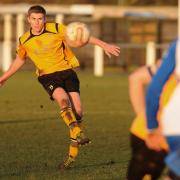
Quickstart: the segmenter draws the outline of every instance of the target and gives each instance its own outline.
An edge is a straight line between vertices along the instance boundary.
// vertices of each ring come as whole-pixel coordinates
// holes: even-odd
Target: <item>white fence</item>
[[[25,28],[25,20],[26,12],[30,5],[23,4],[19,5],[0,5],[0,14],[3,18],[4,24],[3,28],[4,34],[3,41],[1,45],[0,43],[0,48],[2,52],[0,52],[1,55],[0,60],[0,64],[2,71],[6,71],[8,68],[12,60],[12,33],[15,27],[16,35],[16,41],[18,41],[20,35],[24,34]],[[45,5],[45,7],[48,11],[48,13],[55,16],[56,22],[63,22],[64,16],[68,14],[85,15],[92,16],[92,18],[100,18],[104,16],[109,17],[107,16],[116,17],[122,17],[126,11],[136,12],[140,12],[145,11],[144,7],[140,8],[136,8],[128,7],[124,8],[116,7],[111,7],[111,11],[107,12],[107,8],[110,9],[110,7],[97,7],[89,5],[84,5],[62,6],[55,6]],[[102,76],[104,72],[103,70],[104,54],[101,49],[95,46],[94,51],[94,74],[97,76]],[[146,64],[150,64],[154,63],[156,57],[155,50],[155,45],[152,41],[147,44],[146,57]],[[149,7],[145,10],[148,11],[158,13],[161,15],[167,15],[167,10],[162,8],[157,8],[159,9]],[[168,15],[172,18],[177,18],[177,7],[168,9]],[[12,20],[13,16],[16,16],[16,26],[12,25]]]

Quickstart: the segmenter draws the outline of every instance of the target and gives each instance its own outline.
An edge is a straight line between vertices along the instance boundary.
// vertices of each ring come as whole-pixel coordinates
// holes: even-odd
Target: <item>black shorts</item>
[[[67,69],[69,70],[60,71],[49,74],[43,75],[38,77],[38,80],[47,92],[53,100],[52,95],[55,89],[59,87],[63,88],[66,92],[80,92],[80,83],[76,73],[71,69]]]
[[[128,180],[141,180],[145,174],[149,174],[151,175],[153,180],[159,178],[165,166],[164,159],[166,157],[167,153],[165,150],[162,150],[158,152],[150,149],[148,148],[143,140],[132,134],[130,134],[131,148],[132,152],[131,157],[128,168],[127,177]]]

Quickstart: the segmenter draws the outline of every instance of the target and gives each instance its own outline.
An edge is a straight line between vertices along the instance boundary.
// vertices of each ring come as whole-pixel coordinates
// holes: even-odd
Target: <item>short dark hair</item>
[[[32,15],[30,14],[33,13],[42,13],[45,17],[46,15],[46,11],[42,6],[38,5],[33,5],[35,6],[31,6],[28,11],[28,16]]]

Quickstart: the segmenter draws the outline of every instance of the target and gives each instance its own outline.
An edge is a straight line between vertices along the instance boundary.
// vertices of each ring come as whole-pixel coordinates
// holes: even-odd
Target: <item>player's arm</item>
[[[146,118],[147,122],[148,134],[146,142],[147,146],[152,149],[157,150],[157,151],[161,149],[159,141],[160,142],[162,138],[162,135],[160,131],[159,133],[158,126],[159,126],[157,118],[157,114],[159,107],[159,101],[161,92],[164,85],[167,80],[172,72],[174,71],[175,67],[175,55],[176,45],[176,41],[174,41],[171,45],[166,55],[163,59],[163,63],[154,77],[148,88],[146,96]]]
[[[112,56],[110,55],[119,56],[120,52],[120,47],[118,47],[118,46],[107,43],[93,36],[90,36],[88,43],[91,44],[99,46],[104,50],[107,56],[111,57]]]
[[[24,65],[25,61],[25,59],[23,60],[17,55],[16,57],[9,68],[0,78],[0,86],[2,86],[5,82],[7,80],[14,74]]]
[[[175,55],[176,45],[176,41],[174,41],[171,45],[166,55],[163,59],[163,60],[162,64],[153,78],[152,81],[148,87],[146,95],[146,108],[147,126],[150,131],[152,131],[158,127],[157,113],[159,108],[159,103],[160,95],[162,91],[163,87],[165,83],[168,79],[172,72],[174,71],[175,67]]]
[[[85,24],[81,23],[72,23],[67,26],[63,26],[62,30],[64,35],[65,40],[69,46],[74,47],[81,47],[89,43],[90,44],[100,46],[105,52],[110,58],[112,56],[110,55],[119,56],[120,52],[120,48],[118,46],[107,43],[93,36],[91,36],[89,30],[87,29]]]
[[[138,114],[144,112],[145,108],[145,90],[145,86],[149,84],[151,80],[152,76],[150,72],[150,67],[144,66],[139,68],[129,75],[129,95],[132,106],[135,113]]]

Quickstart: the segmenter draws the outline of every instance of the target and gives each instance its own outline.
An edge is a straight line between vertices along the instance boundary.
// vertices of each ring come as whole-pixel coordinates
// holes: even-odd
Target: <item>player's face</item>
[[[32,33],[36,35],[40,34],[43,30],[44,29],[44,25],[46,21],[46,19],[44,15],[45,14],[39,13],[31,13],[28,17],[28,21],[32,29]]]

